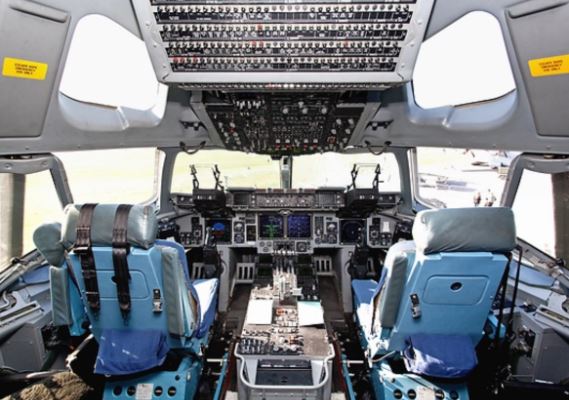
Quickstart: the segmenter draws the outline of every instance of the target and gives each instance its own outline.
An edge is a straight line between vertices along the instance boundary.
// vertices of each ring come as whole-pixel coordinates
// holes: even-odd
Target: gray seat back
[[[416,333],[439,334],[468,334],[474,343],[478,342],[482,334],[484,324],[508,261],[506,254],[515,248],[516,242],[515,225],[512,210],[508,208],[464,208],[422,211],[417,215],[413,229],[414,242],[400,242],[390,248],[385,263],[384,281],[375,302],[373,332],[384,339],[384,350],[402,350],[408,337]],[[420,300],[419,308],[424,311],[418,317],[413,312],[412,294]]]

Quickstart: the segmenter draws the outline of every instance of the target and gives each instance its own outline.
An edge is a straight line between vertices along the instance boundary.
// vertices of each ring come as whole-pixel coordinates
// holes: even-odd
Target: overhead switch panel
[[[278,84],[325,84],[353,85],[357,88],[381,88],[408,81],[411,77],[417,54],[432,7],[433,0],[349,1],[334,2],[230,1],[134,0],[142,29],[160,81],[190,84],[189,88],[203,86],[207,88],[219,87],[233,88],[242,83],[244,89],[259,88],[259,84],[267,84],[266,89],[287,88]]]

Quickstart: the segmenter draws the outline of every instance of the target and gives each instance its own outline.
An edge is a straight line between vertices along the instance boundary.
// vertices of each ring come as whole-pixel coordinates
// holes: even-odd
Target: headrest
[[[504,253],[513,250],[516,245],[516,232],[513,211],[509,208],[476,207],[478,208],[459,208],[421,211],[416,216],[413,228],[413,237],[417,247],[417,251],[421,251],[425,254],[444,252],[489,252]]]
[[[33,240],[36,247],[49,264],[55,266],[60,266],[63,262],[65,249],[61,241],[61,223],[46,223],[36,229],[33,235]]]
[[[130,245],[147,249],[152,246],[155,240],[157,231],[157,220],[153,206],[133,205],[129,213],[127,225],[127,240]],[[100,204],[95,207],[91,227],[91,242],[93,246],[111,246],[115,214],[119,204]],[[64,222],[62,228],[62,242],[68,248],[74,245],[76,238],[76,229],[81,207],[81,205],[68,205],[64,211]]]

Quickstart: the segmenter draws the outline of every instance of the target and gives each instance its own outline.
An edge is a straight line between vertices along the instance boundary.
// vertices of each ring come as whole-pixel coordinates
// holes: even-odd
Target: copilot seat
[[[389,248],[379,282],[372,280],[352,280],[355,315],[361,334],[361,340],[371,363],[389,354],[404,357],[408,370],[426,376],[441,378],[455,378],[464,376],[472,370],[477,362],[474,349],[484,335],[484,328],[497,292],[509,262],[510,252],[516,246],[516,235],[513,211],[508,208],[461,208],[422,211],[416,215],[413,230],[413,241],[400,242]],[[382,364],[379,369],[388,365]]]

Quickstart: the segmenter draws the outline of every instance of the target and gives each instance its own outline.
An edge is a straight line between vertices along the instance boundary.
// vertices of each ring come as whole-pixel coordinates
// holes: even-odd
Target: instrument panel
[[[228,207],[234,210],[267,209],[327,209],[336,210],[345,206],[345,200],[343,189],[325,188],[312,190],[308,189],[289,190],[281,189],[229,189],[228,198]],[[184,204],[191,206],[191,198],[182,195]]]
[[[378,211],[367,217],[345,217],[340,214],[343,192],[339,189],[299,190],[253,190],[244,189],[228,191],[228,205],[233,211],[230,216],[213,216],[201,215],[191,207],[191,195],[183,194],[175,194],[175,203],[180,212],[190,212],[177,218],[176,223],[179,228],[179,242],[186,247],[202,247],[206,234],[206,229],[210,229],[218,244],[239,248],[256,248],[258,254],[311,254],[317,249],[350,247],[361,241],[365,241],[370,248],[388,249],[401,235],[406,238],[410,232],[410,228],[397,217]],[[399,201],[400,195],[395,193],[383,193],[381,207],[386,210],[394,207]],[[389,199],[390,203],[386,204],[385,199]]]

